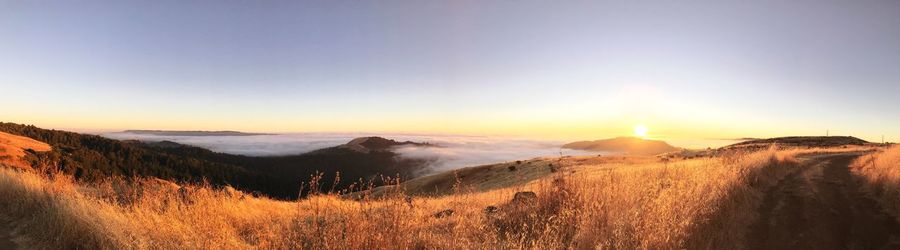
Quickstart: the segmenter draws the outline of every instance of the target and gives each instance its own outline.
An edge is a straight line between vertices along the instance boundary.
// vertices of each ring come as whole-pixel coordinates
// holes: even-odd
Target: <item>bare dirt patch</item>
[[[20,249],[22,248],[15,239],[17,239],[12,228],[12,223],[8,220],[0,216],[0,249],[6,249],[10,250],[15,249]]]
[[[765,200],[759,211],[761,217],[756,224],[752,226],[747,245],[754,249],[900,249],[900,224],[881,209],[878,204],[861,189],[863,180],[851,176],[849,164],[861,154],[827,154],[807,158],[797,171],[785,177],[774,187],[767,191]]]
[[[18,245],[14,243],[11,239],[11,235],[5,232],[1,231],[0,232],[0,249],[18,249]]]

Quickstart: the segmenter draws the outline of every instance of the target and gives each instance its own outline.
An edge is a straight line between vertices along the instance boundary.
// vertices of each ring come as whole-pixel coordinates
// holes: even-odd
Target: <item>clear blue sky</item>
[[[879,141],[881,133],[900,141],[900,1],[619,1],[615,2],[479,1],[0,1],[0,120],[64,129],[97,130],[140,128],[179,129],[229,129],[255,131],[372,131],[501,134],[564,138],[626,134],[635,124],[646,124],[655,137],[728,137],[824,134],[825,129]]]

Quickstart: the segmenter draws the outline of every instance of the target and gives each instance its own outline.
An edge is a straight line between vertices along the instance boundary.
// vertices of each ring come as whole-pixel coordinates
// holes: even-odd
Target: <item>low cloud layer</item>
[[[115,139],[124,140],[161,141],[165,140],[209,149],[213,151],[234,154],[253,156],[272,156],[301,154],[315,150],[344,144],[356,137],[370,136],[366,134],[344,133],[307,133],[245,136],[164,136],[147,134],[127,133],[109,133],[102,136]]]
[[[408,146],[395,149],[394,150],[405,157],[433,159],[430,167],[432,171],[442,171],[472,166],[549,156],[570,155],[589,155],[598,153],[577,150],[561,149],[562,142],[486,137],[453,137],[444,136],[440,137],[432,137],[426,140],[439,146],[435,147],[420,147]]]
[[[528,140],[496,137],[392,134],[380,134],[376,136],[402,141],[426,142],[436,145],[435,147],[421,147],[409,146],[396,148],[394,151],[404,157],[428,159],[432,162],[428,167],[432,171],[442,171],[464,167],[517,160],[530,159],[535,157],[567,155],[583,155],[596,154],[596,152],[560,149],[564,142],[556,141]],[[166,140],[205,148],[218,152],[255,156],[270,156],[300,154],[323,148],[341,145],[357,137],[372,136],[371,134],[347,133],[310,133],[248,136],[163,136],[127,133],[111,133],[102,135],[114,139],[126,140],[130,139],[148,141],[159,141]]]

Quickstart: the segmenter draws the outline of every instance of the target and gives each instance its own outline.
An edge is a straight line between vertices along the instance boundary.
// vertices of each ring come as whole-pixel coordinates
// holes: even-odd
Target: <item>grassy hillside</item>
[[[0,131],[41,141],[53,146],[51,151],[28,154],[24,158],[28,165],[43,169],[47,168],[73,176],[76,180],[95,181],[115,176],[128,178],[137,177],[152,177],[177,182],[196,183],[207,182],[216,186],[228,185],[249,192],[284,199],[296,198],[301,192],[301,183],[310,183],[315,177],[321,185],[317,188],[341,190],[349,188],[358,182],[380,185],[380,175],[410,179],[425,166],[426,162],[422,160],[400,158],[397,154],[385,149],[390,140],[366,140],[362,142],[374,142],[379,149],[360,151],[365,145],[351,145],[356,147],[333,147],[301,155],[270,157],[253,157],[212,152],[206,149],[169,142],[146,143],[135,141],[118,141],[94,135],[88,135],[56,130],[48,130],[35,127],[10,123],[0,123]],[[410,142],[394,142],[405,145]]]
[[[825,147],[848,146],[855,145],[857,146],[869,144],[869,142],[852,136],[793,136],[791,137],[782,137],[763,139],[755,139],[742,142],[728,146],[728,148],[743,147],[766,147],[772,144],[776,144],[793,147]]]
[[[627,156],[596,157],[588,156],[578,156],[576,157],[550,158],[539,158],[464,168],[412,179],[405,181],[398,185],[389,185],[377,187],[371,190],[349,194],[348,197],[358,198],[365,195],[369,195],[373,197],[379,197],[396,192],[416,196],[442,196],[462,192],[482,192],[521,185],[559,173],[573,172],[575,167],[580,168],[608,168],[625,165],[656,163],[658,159],[651,157]]]
[[[14,135],[2,132],[0,132],[0,163],[20,168],[29,168],[30,164],[24,159],[27,151],[42,152],[50,151],[51,149],[50,145],[30,138]]]
[[[732,157],[671,161],[603,162],[595,157],[574,160],[566,169],[517,185],[480,192],[460,192],[437,197],[408,197],[400,193],[389,193],[379,199],[347,200],[336,194],[316,194],[302,201],[288,202],[252,197],[236,191],[205,186],[189,186],[180,191],[151,184],[124,185],[119,182],[77,183],[65,175],[43,176],[35,173],[0,169],[0,211],[5,211],[21,228],[20,233],[38,247],[72,247],[110,249],[163,249],[204,248],[241,249],[262,248],[329,249],[494,248],[664,248],[741,248],[743,233],[756,217],[755,211],[762,199],[760,191],[775,182],[797,163],[792,156],[802,152],[771,149]],[[524,167],[523,171],[534,171],[555,159],[541,159]],[[498,165],[480,171],[498,173]]]
[[[31,166],[49,171],[64,173],[82,181],[98,181],[114,176],[129,178],[134,177],[154,177],[177,182],[199,183],[205,181],[218,185],[231,185],[244,190],[251,190],[275,195],[288,188],[284,181],[273,181],[275,176],[236,165],[211,161],[190,157],[186,157],[153,150],[94,135],[88,135],[56,130],[48,130],[35,127],[9,123],[0,123],[0,131],[31,138],[53,146],[52,151],[35,153],[25,156]]]

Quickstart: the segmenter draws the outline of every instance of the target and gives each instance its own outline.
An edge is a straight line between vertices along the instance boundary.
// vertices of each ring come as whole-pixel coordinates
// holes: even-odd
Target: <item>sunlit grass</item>
[[[866,187],[887,213],[888,212],[900,222],[900,146],[893,146],[881,152],[860,157],[853,164],[853,173],[862,178],[866,182]]]
[[[69,247],[117,249],[184,249],[207,248],[232,249],[385,249],[437,248],[441,249],[500,248],[740,248],[743,241],[741,234],[756,217],[755,210],[761,199],[761,189],[775,181],[794,164],[794,152],[770,150],[753,153],[743,153],[721,158],[707,158],[667,162],[647,162],[570,166],[548,177],[523,185],[482,192],[465,192],[434,198],[408,198],[398,192],[380,199],[348,200],[333,194],[321,194],[300,201],[290,202],[253,197],[236,191],[195,186],[180,188],[149,180],[137,185],[112,180],[97,184],[80,184],[65,176],[46,176],[5,168],[0,171],[0,206],[34,246],[53,248]],[[518,191],[533,191],[538,195],[535,202],[510,203]],[[452,214],[438,217],[437,212],[452,210]],[[485,212],[489,206],[495,207],[497,211]]]

